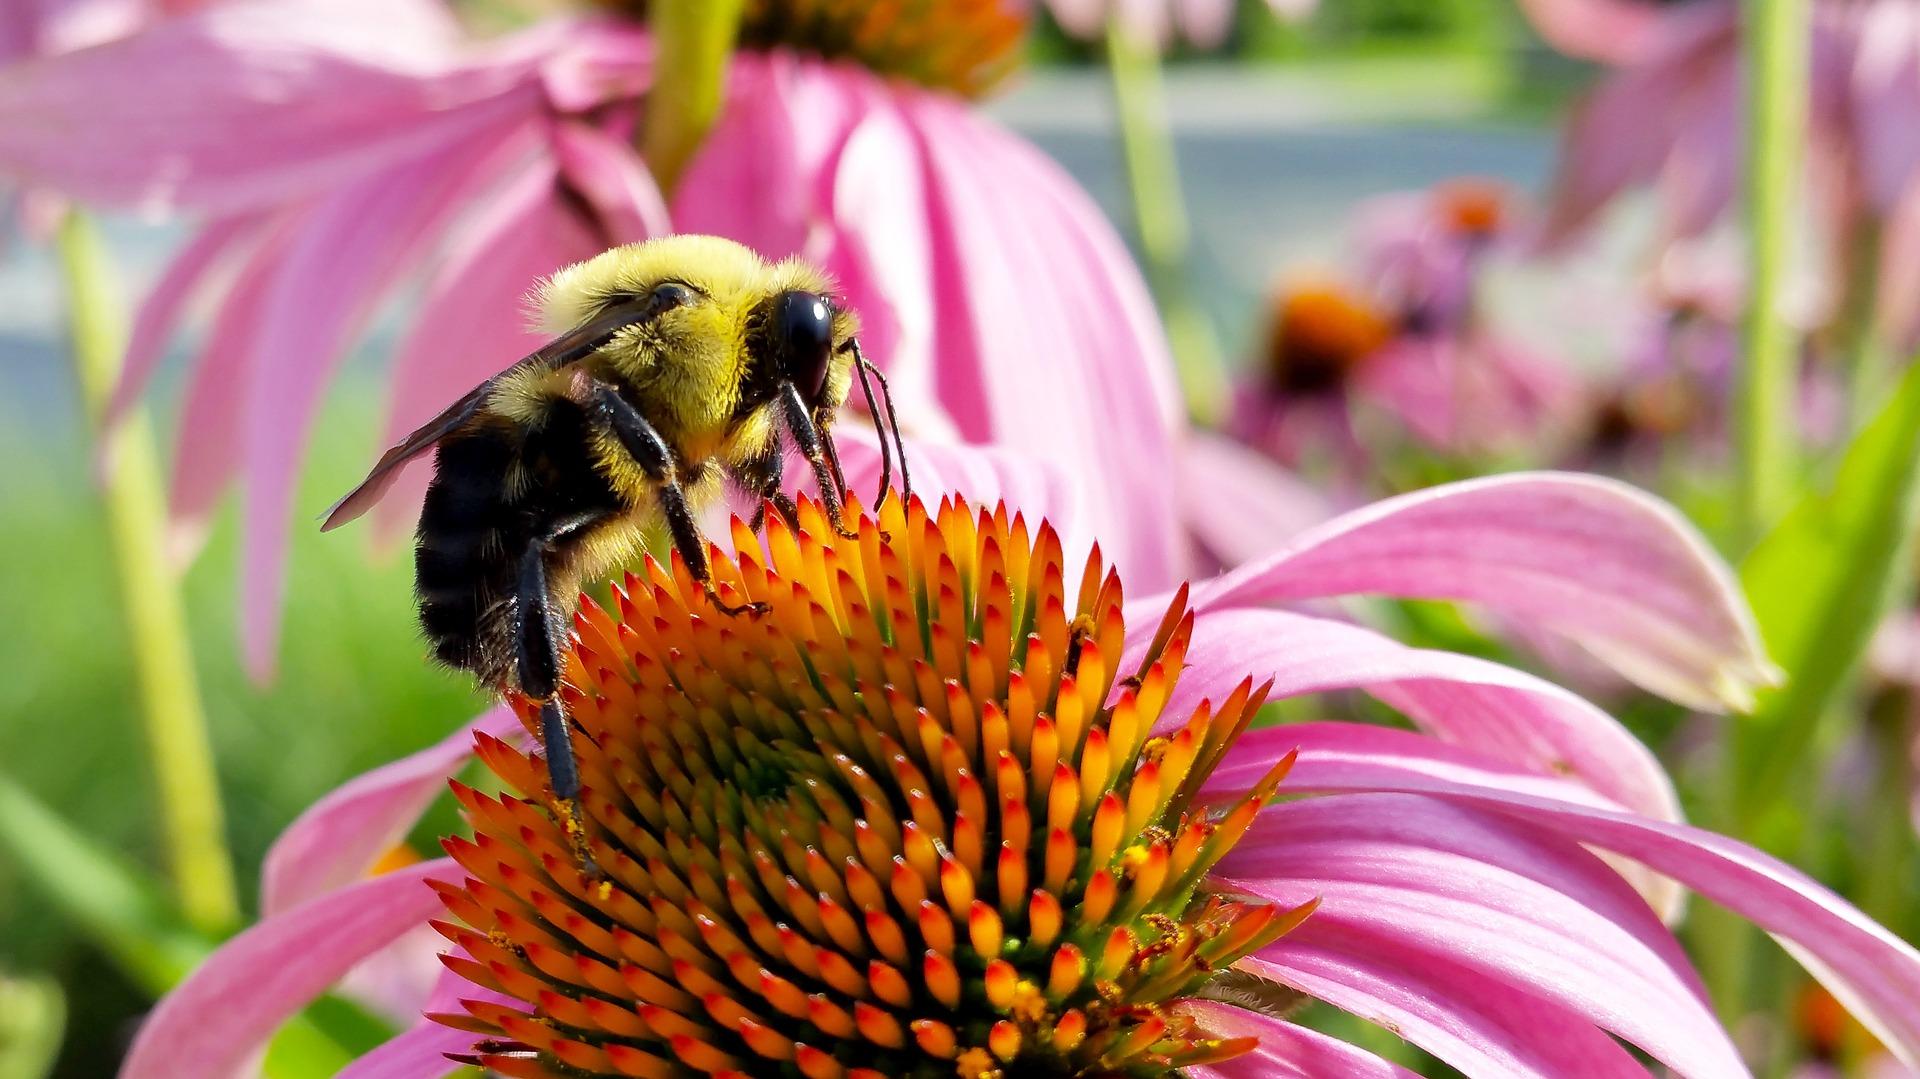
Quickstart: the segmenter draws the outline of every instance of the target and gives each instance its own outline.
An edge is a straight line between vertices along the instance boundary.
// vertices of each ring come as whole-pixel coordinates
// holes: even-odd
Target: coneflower
[[[275,1025],[352,969],[432,922],[449,941],[446,969],[419,1022],[341,1072],[345,1079],[440,1077],[469,1059],[507,1075],[1118,1076],[1180,1072],[1188,1079],[1407,1073],[1306,1025],[1327,1005],[1388,1028],[1466,1075],[1638,1074],[1632,1047],[1681,1076],[1740,1075],[1744,1066],[1663,918],[1679,881],[1781,937],[1894,1054],[1920,1052],[1920,953],[1797,871],[1740,844],[1678,823],[1665,775],[1615,722],[1568,692],[1491,663],[1403,646],[1348,622],[1248,604],[1364,590],[1479,598],[1510,614],[1560,624],[1652,684],[1731,701],[1762,673],[1726,570],[1655,502],[1593,478],[1518,475],[1423,492],[1337,519],[1263,561],[1167,597],[1126,599],[1118,574],[1096,555],[1071,573],[1066,544],[1041,519],[949,500],[932,512],[891,502],[837,539],[812,507],[760,537],[740,530],[720,570],[722,598],[769,603],[760,617],[713,614],[675,565],[648,565],[578,617],[567,677],[586,785],[585,864],[549,809],[544,764],[512,713],[341,787],[290,829],[268,861],[266,920],[231,940],[156,1008],[129,1054],[123,1079],[243,1076]],[[505,793],[457,787],[475,834],[448,842],[451,856],[367,879],[359,875],[475,745]],[[1273,698],[1362,687],[1397,709],[1421,732],[1334,721],[1252,727],[1270,680]]]
[[[1206,873],[1244,834],[1291,764],[1286,758],[1234,805],[1207,810],[1195,795],[1260,707],[1265,692],[1245,681],[1218,706],[1163,716],[1190,641],[1193,614],[1176,599],[1135,668],[1121,670],[1127,634],[1120,580],[1094,549],[1073,591],[1054,530],[948,499],[935,511],[891,500],[842,538],[805,502],[798,530],[771,524],[764,557],[751,533],[737,535],[739,561],[715,560],[730,600],[768,603],[760,618],[718,616],[683,572],[652,563],[614,590],[613,611],[584,605],[568,670],[595,875],[583,875],[571,839],[549,811],[542,762],[495,737],[480,736],[480,759],[513,793],[494,797],[457,785],[476,835],[446,844],[468,878],[442,886],[452,970],[525,1006],[476,1001],[443,1021],[481,1036],[471,1061],[506,1075],[671,1075],[680,1065],[715,1074],[762,1075],[784,1062],[811,1079],[929,1075],[1146,1076],[1235,1056],[1255,1043],[1212,1031],[1178,1006],[1310,914],[1312,902],[1286,906],[1214,893]]]

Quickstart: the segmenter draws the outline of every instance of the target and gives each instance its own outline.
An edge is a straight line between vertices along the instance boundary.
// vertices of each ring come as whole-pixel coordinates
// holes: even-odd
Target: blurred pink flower
[[[1535,442],[1570,416],[1581,390],[1566,364],[1499,330],[1479,291],[1488,260],[1511,257],[1520,249],[1517,196],[1498,183],[1464,178],[1420,192],[1377,199],[1361,207],[1356,223],[1359,286],[1328,278],[1284,281],[1277,292],[1264,365],[1240,387],[1229,430],[1288,465],[1357,482],[1374,472],[1373,461],[1404,435],[1445,454],[1495,454]]]
[[[1585,437],[1574,446],[1572,465],[1631,477],[1653,477],[1673,450],[1689,466],[1711,466],[1725,459],[1740,345],[1738,319],[1745,289],[1738,263],[1690,243],[1670,247],[1658,261],[1647,290],[1639,338],[1616,369],[1597,374],[1587,402],[1590,409]],[[1843,434],[1844,389],[1834,367],[1822,363],[1811,340],[1803,350],[1798,405],[1799,432],[1809,445],[1829,445]],[[1788,317],[1803,326],[1811,317],[1804,304],[1795,304]]]
[[[1236,12],[1236,0],[1041,0],[1064,32],[1082,39],[1098,39],[1112,20],[1117,19],[1133,34],[1166,48],[1177,39],[1200,48],[1213,48],[1223,43],[1232,29]],[[1318,5],[1318,0],[1265,0],[1268,9],[1283,19],[1298,19],[1309,15]]]
[[[1562,48],[1615,66],[1574,115],[1565,139],[1546,237],[1561,240],[1590,224],[1596,213],[1626,189],[1654,184],[1665,210],[1664,228],[1671,237],[1695,237],[1721,218],[1733,200],[1740,163],[1742,97],[1740,47],[1741,5],[1732,0],[1700,0],[1668,6],[1633,0],[1533,0],[1524,6],[1548,39]],[[1814,0],[1811,39],[1811,84],[1807,133],[1809,199],[1819,240],[1830,253],[1824,277],[1838,285],[1878,280],[1880,330],[1908,344],[1920,333],[1920,140],[1911,121],[1913,105],[1920,97],[1920,10],[1907,0]],[[1857,273],[1856,261],[1876,254],[1862,239],[1878,233],[1877,272]],[[1847,310],[1847,299],[1835,288],[1831,311]]]
[[[1677,912],[1675,881],[1736,909],[1782,940],[1899,1053],[1920,1052],[1920,954],[1800,873],[1736,842],[1680,824],[1673,789],[1653,757],[1611,718],[1560,688],[1480,659],[1408,648],[1348,621],[1252,604],[1314,601],[1357,592],[1464,599],[1567,636],[1646,675],[1732,691],[1765,664],[1728,569],[1663,505],[1620,485],[1588,477],[1522,474],[1444,487],[1387,501],[1321,526],[1264,559],[1190,590],[1194,623],[1182,674],[1163,713],[1183,717],[1201,698],[1223,701],[1244,678],[1273,679],[1272,698],[1361,689],[1408,716],[1420,733],[1326,721],[1259,729],[1229,751],[1201,798],[1224,805],[1242,795],[1287,752],[1300,752],[1284,789],[1313,797],[1268,807],[1217,872],[1234,891],[1287,904],[1321,901],[1305,923],[1249,960],[1248,970],[1380,1023],[1467,1074],[1637,1073],[1618,1037],[1684,1075],[1743,1074],[1743,1068],[1663,918]],[[160,1005],[141,1032],[122,1076],[234,1075],[279,1022],[364,956],[440,913],[441,901],[423,882],[461,883],[466,873],[449,859],[362,881],[373,854],[409,824],[473,747],[467,731],[439,745],[356,780],[312,808],[278,843],[266,867],[264,921],[226,946]],[[1234,1009],[1197,1004],[1215,1030],[1262,1038],[1253,1058],[1208,1066],[1205,1076],[1404,1074],[1348,1045]],[[944,450],[931,454],[927,490],[964,486],[975,499],[1017,488],[1030,520],[1051,519],[1063,491],[1006,460]],[[348,1077],[441,1075],[443,1052],[468,1052],[474,1035],[425,1021],[348,1070]],[[1165,594],[1127,603],[1128,623],[1152,625]],[[514,737],[516,719],[502,709],[478,725],[491,736]],[[441,1001],[480,994],[450,970],[436,994]],[[1124,652],[1115,670],[1127,670],[1146,651],[1144,638]]]
[[[174,473],[173,512],[189,545],[230,485],[243,488],[243,647],[254,672],[271,669],[298,468],[323,391],[367,321],[424,269],[430,284],[411,304],[392,366],[388,435],[398,435],[536,344],[521,317],[521,294],[540,276],[610,245],[672,229],[728,235],[772,255],[803,254],[827,266],[863,317],[868,353],[890,371],[908,429],[1027,452],[1074,474],[1111,555],[1144,587],[1163,587],[1190,567],[1181,521],[1134,508],[1175,481],[1183,421],[1162,334],[1126,249],[1086,196],[1047,158],[946,93],[780,49],[736,56],[723,115],[668,208],[630,146],[638,100],[648,87],[650,44],[640,27],[616,18],[548,24],[488,45],[469,44],[432,4],[272,0],[213,10],[53,62],[0,73],[0,167],[92,202],[203,214],[205,220],[141,308],[116,409],[138,397],[194,297],[223,298],[187,387]],[[387,535],[409,520],[425,478],[417,468],[379,511]]]

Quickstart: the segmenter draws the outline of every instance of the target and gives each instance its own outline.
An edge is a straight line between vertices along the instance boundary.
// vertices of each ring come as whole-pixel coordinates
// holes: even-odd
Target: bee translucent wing
[[[654,316],[663,306],[658,298],[650,296],[617,305],[520,360],[484,382],[399,443],[387,450],[362,482],[332,506],[325,514],[321,528],[325,532],[358,518],[379,501],[396,479],[403,466],[473,419],[500,382],[511,374],[534,368],[557,368],[581,360],[607,343],[621,329]]]
[[[327,510],[320,530],[325,532],[356,519],[377,503],[397,478],[403,465],[433,447],[442,438],[470,420],[493,389],[499,376],[487,381],[385,452],[363,481]]]

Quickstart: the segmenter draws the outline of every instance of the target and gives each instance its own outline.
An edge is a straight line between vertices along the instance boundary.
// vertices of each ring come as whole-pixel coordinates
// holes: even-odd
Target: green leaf
[[[1741,725],[1740,816],[1744,820],[1775,800],[1792,770],[1801,765],[1819,720],[1858,665],[1903,576],[1920,503],[1920,363],[1910,369],[1882,410],[1849,444],[1830,489],[1809,493],[1746,559],[1741,576],[1770,654],[1787,674],[1786,684],[1764,698],[1753,723]]]
[[[161,887],[115,853],[101,848],[7,777],[0,775],[0,846],[44,897],[109,955],[142,987],[157,997],[180,980],[211,951],[214,944],[183,924]]]
[[[39,1079],[50,1074],[59,1052],[66,1019],[65,998],[58,984],[46,978],[11,978],[0,974],[0,1079]]]

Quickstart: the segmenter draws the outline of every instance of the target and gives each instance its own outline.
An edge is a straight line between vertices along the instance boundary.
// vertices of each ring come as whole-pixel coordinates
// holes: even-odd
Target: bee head
[[[835,348],[834,310],[831,301],[819,294],[802,290],[788,290],[774,297],[769,327],[772,356],[780,378],[793,383],[809,406],[819,408],[823,403]]]

